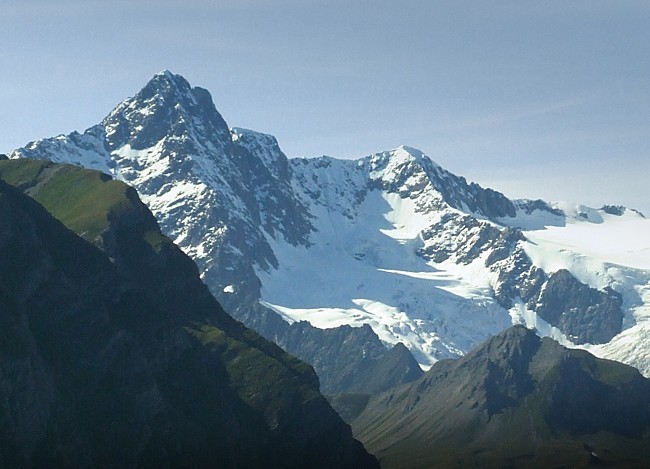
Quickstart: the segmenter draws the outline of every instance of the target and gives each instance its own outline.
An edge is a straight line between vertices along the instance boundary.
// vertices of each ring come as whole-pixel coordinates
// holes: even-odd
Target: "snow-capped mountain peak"
[[[339,160],[329,157],[287,159],[273,136],[236,127],[229,130],[206,89],[192,88],[184,78],[167,71],[157,74],[139,93],[117,106],[101,123],[83,132],[33,142],[9,156],[41,158],[99,169],[133,185],[157,217],[165,233],[196,261],[206,284],[231,313],[257,314],[260,301],[289,321],[306,320],[319,327],[369,324],[385,343],[404,342],[423,366],[464,352],[513,323],[522,322],[569,344],[608,343],[617,333],[648,316],[650,275],[625,259],[625,269],[610,262],[587,262],[595,257],[566,243],[599,227],[641,226],[645,220],[617,207],[594,209],[550,205],[544,201],[510,200],[501,193],[477,185],[442,168],[421,151],[405,146],[354,160]],[[636,361],[646,360],[650,372],[650,352]],[[263,329],[271,323],[264,320],[254,323]]]
[[[440,167],[430,157],[420,150],[406,145],[400,145],[400,146],[392,150],[380,153],[374,156],[379,157],[379,155],[388,157],[392,165],[398,165],[408,161],[410,161],[423,166],[424,167]]]
[[[267,268],[278,263],[266,240],[266,236],[279,236],[293,244],[306,243],[308,233],[312,230],[304,208],[291,191],[288,160],[272,137],[250,131],[234,130],[232,135],[226,123],[218,112],[207,90],[191,86],[184,78],[167,71],[156,74],[135,96],[122,101],[101,123],[83,132],[34,142],[12,153],[10,157],[42,158],[73,164],[103,171],[134,186],[157,217],[164,231],[199,264],[205,281],[221,293],[224,289],[234,292],[226,298],[258,294],[259,285],[254,280],[253,266]]]
[[[516,210],[512,202],[500,193],[489,189],[485,189],[474,183],[468,183],[465,178],[457,176],[441,167],[421,151],[407,146],[401,146],[396,149],[376,154],[366,158],[371,170],[370,175],[373,180],[378,181],[385,190],[398,192],[406,197],[422,191],[432,189],[438,194],[440,203],[434,208],[441,209],[447,206],[477,217],[495,221],[500,218],[516,216]]]
[[[140,150],[152,147],[163,139],[181,139],[190,137],[215,144],[226,142],[229,137],[228,126],[216,109],[208,91],[199,87],[194,88],[182,77],[166,70],[155,75],[137,95],[124,101],[113,110],[100,124],[106,129],[107,141],[110,151],[126,145],[135,150]]]

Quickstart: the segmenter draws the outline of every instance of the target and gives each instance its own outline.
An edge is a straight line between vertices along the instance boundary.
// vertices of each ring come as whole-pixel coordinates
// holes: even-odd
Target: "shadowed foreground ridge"
[[[548,338],[541,339],[533,332],[521,326],[514,326],[489,340],[464,358],[438,362],[418,381],[371,399],[363,412],[352,423],[355,434],[379,459],[383,467],[588,467],[593,464],[620,467],[650,467],[650,381],[642,377],[636,369],[616,362],[599,359],[584,351],[567,349]]]
[[[0,467],[92,466],[329,467],[376,467],[376,463],[318,392],[318,381],[312,369],[227,316],[199,279],[195,265],[160,232],[154,218],[131,188],[97,172],[43,161],[0,161],[0,332]]]

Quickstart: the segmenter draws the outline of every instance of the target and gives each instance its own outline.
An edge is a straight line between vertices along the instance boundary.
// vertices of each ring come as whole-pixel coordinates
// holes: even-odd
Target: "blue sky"
[[[582,202],[594,206],[618,202],[650,213],[650,4],[647,0],[505,1],[409,1],[267,0],[186,1],[0,0],[0,152],[6,152],[35,139],[86,128],[100,121],[119,101],[136,93],[154,73],[166,68],[211,91],[218,109],[229,124],[275,134],[287,156],[329,155],[351,159],[404,144],[419,148],[447,169],[512,196]]]

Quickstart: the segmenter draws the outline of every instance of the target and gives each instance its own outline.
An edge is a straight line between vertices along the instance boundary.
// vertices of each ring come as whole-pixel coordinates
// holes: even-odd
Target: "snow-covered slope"
[[[289,321],[306,320],[320,327],[369,323],[386,343],[406,342],[422,365],[469,351],[487,337],[514,323],[525,323],[566,344],[610,341],[621,329],[621,321],[626,328],[641,320],[644,303],[637,300],[637,292],[647,284],[647,265],[632,265],[617,276],[597,257],[608,252],[591,240],[623,230],[636,237],[637,249],[643,249],[643,237],[650,228],[648,221],[635,211],[611,208],[603,210],[551,206],[539,201],[510,201],[500,194],[469,184],[436,165],[418,150],[403,147],[354,161],[343,161],[330,158],[293,159],[294,187],[315,218],[310,247],[291,247],[281,242],[272,244],[279,261],[279,269],[257,269],[263,285],[262,299]],[[629,249],[630,243],[621,244],[610,238],[604,245],[611,251]],[[603,356],[614,356],[604,347],[590,347]],[[571,241],[590,253],[571,252]],[[537,309],[553,319],[553,326],[536,313]],[[642,262],[636,253],[627,253],[628,259]],[[543,240],[557,238],[555,246]],[[569,320],[556,317],[563,311]],[[622,309],[616,292],[622,293]]]
[[[294,187],[313,215],[315,231],[310,237],[311,246],[292,247],[281,241],[272,245],[279,262],[279,269],[257,269],[263,285],[262,300],[289,320],[306,320],[319,327],[331,327],[343,324],[370,324],[383,341],[390,343],[402,342],[407,343],[421,364],[427,366],[440,359],[459,355],[511,324],[509,314],[492,299],[489,274],[483,269],[450,261],[446,266],[433,266],[422,253],[434,240],[423,241],[422,233],[447,215],[460,213],[447,205],[440,193],[434,189],[428,177],[430,171],[452,177],[417,150],[402,148],[355,161],[346,161],[329,158],[292,160]]]
[[[569,345],[579,344],[598,354],[635,364],[650,374],[650,333],[646,323],[650,301],[650,223],[637,212],[617,207],[599,209],[551,205],[541,201],[513,200],[448,172],[419,151],[405,146],[354,161],[329,158],[287,159],[272,136],[237,128],[229,130],[205,90],[191,87],[182,77],[166,72],[156,75],[136,96],[123,102],[100,123],[84,132],[34,142],[12,153],[11,157],[45,158],[100,169],[134,186],[158,218],[165,232],[197,262],[205,282],[228,310],[237,315],[242,304],[250,311],[265,312],[247,307],[259,301],[290,322],[306,320],[318,327],[369,324],[386,344],[405,343],[425,368],[440,358],[459,356],[513,323],[524,323]],[[269,337],[274,321],[245,318]]]

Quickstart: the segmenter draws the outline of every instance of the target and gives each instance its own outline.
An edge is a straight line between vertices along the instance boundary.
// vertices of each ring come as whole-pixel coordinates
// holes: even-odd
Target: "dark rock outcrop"
[[[305,322],[299,322],[291,325],[283,336],[277,338],[276,342],[286,351],[313,365],[321,379],[321,388],[323,393],[363,393],[374,394],[418,379],[423,372],[410,352],[401,342],[388,351],[370,327],[366,325],[360,328],[345,326],[329,329],[318,329]]]
[[[597,290],[578,281],[570,272],[562,269],[552,274],[540,292],[532,297],[528,301],[530,305],[536,307],[537,314],[546,321],[560,329],[569,339],[578,344],[589,343],[606,343],[621,331],[623,317],[621,296],[611,289]]]
[[[533,265],[526,253],[520,248],[515,248],[507,262],[499,268],[498,285],[495,291],[495,297],[504,308],[512,307],[514,299],[520,298],[530,310],[534,311],[544,320],[557,328],[576,344],[590,343],[595,344],[606,343],[622,330],[623,315],[621,295],[609,287],[599,291],[581,282],[567,270],[561,269],[549,275]]]
[[[395,386],[411,382],[422,376],[422,371],[411,352],[401,342],[389,350],[368,325],[359,328],[344,326],[328,329],[319,329],[304,321],[289,324],[279,317],[276,313],[256,302],[251,302],[250,311],[244,311],[239,307],[236,314],[248,326],[258,331],[266,338],[274,342],[288,352],[313,366],[320,379],[322,393],[326,394],[341,393],[365,393],[372,394],[384,391]]]
[[[602,211],[608,214],[616,216],[621,216],[623,215],[625,211],[625,207],[620,205],[603,205],[601,208]]]

